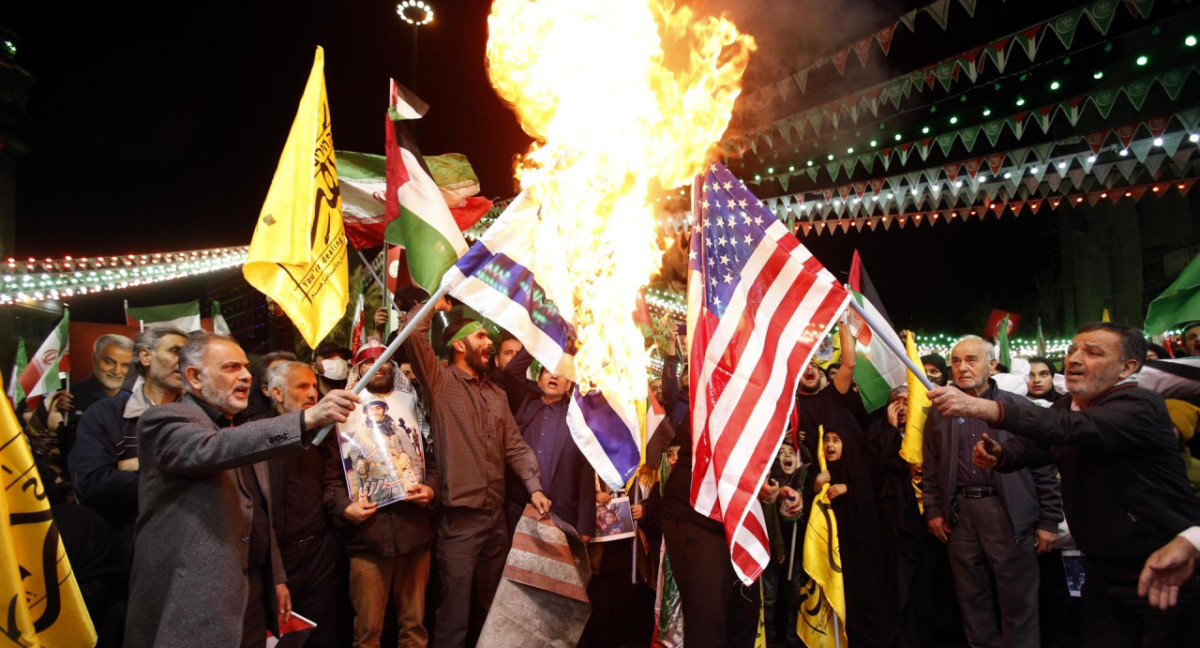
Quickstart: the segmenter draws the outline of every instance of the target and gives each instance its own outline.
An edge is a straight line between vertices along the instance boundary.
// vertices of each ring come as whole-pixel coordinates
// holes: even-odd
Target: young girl
[[[891,647],[895,639],[898,619],[895,592],[895,573],[890,528],[878,503],[869,467],[865,440],[858,435],[825,429],[822,450],[825,454],[828,470],[817,475],[814,486],[816,492],[826,484],[830,484],[829,495],[837,524],[846,600],[846,628],[849,645],[857,647],[870,646]]]

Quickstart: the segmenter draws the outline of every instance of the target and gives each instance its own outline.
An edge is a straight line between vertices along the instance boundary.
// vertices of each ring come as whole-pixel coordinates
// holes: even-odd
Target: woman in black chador
[[[837,524],[846,600],[846,627],[849,646],[889,648],[894,645],[898,624],[895,594],[895,574],[890,527],[879,504],[869,465],[866,442],[859,433],[847,433],[826,429],[822,450],[827,462],[827,471],[818,475],[814,487],[817,493],[823,484],[830,483],[829,494]]]

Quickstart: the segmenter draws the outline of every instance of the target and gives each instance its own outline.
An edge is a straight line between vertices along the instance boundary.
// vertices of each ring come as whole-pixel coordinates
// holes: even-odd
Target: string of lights
[[[159,253],[74,258],[70,256],[40,259],[30,258],[24,261],[9,257],[0,268],[0,305],[67,298],[75,296],[118,290],[209,273],[241,266],[247,257],[248,245],[209,249]]]

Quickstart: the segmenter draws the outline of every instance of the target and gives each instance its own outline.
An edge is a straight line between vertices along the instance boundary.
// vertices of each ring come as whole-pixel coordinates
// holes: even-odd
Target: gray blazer
[[[236,468],[252,464],[270,511],[269,479],[264,459],[302,448],[303,412],[299,412],[233,427],[219,427],[195,399],[186,394],[180,402],[152,407],[139,419],[138,452],[140,467],[139,512],[124,644],[129,648],[159,647],[240,646],[249,585],[246,573],[253,506]],[[286,582],[272,528],[268,582]],[[274,610],[274,588],[267,585],[264,594]],[[274,629],[277,619],[268,613],[268,624]]]
[[[1063,513],[1059,481],[1053,465],[1007,473],[995,472],[994,476],[1017,539],[1028,538],[1037,528],[1054,532],[1063,518]],[[943,518],[950,520],[950,508],[957,490],[958,454],[960,425],[956,419],[947,418],[931,407],[924,428],[923,498],[926,519]],[[992,400],[1002,403],[1030,403],[1024,397],[998,389],[994,381],[990,381],[992,388]],[[987,433],[1002,444],[1012,435],[1004,429],[992,429]]]

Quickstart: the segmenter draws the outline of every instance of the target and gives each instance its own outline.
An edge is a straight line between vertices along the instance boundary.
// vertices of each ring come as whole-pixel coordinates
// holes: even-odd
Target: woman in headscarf
[[[890,648],[895,642],[898,625],[892,533],[876,494],[876,486],[873,482],[866,443],[861,434],[840,432],[835,429],[825,429],[822,450],[825,454],[828,469],[817,476],[814,487],[818,493],[823,484],[830,483],[829,494],[837,524],[846,600],[846,630],[849,645],[858,647],[875,646]]]
[[[1044,400],[1053,403],[1064,395],[1054,389],[1053,378],[1057,372],[1052,361],[1043,357],[1034,357],[1029,359],[1030,371],[1027,381],[1028,398]]]
[[[934,353],[921,357],[925,372],[930,381],[939,386],[945,386],[948,380],[949,374],[946,362],[944,358],[938,354]]]

